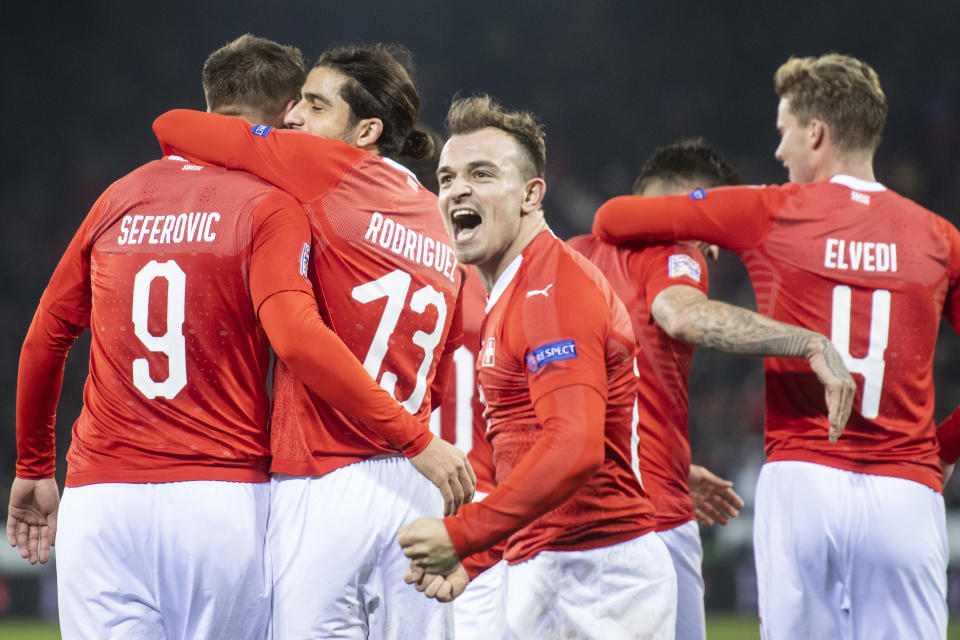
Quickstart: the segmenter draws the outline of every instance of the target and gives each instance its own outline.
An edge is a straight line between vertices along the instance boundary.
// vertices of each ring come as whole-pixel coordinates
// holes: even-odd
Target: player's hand
[[[7,526],[7,538],[10,545],[17,547],[22,558],[27,559],[31,564],[46,563],[49,558],[50,547],[55,545],[59,499],[59,492],[54,478],[36,480],[15,478],[10,491]]]
[[[688,486],[696,518],[701,525],[709,526],[718,523],[726,526],[730,519],[738,516],[740,510],[744,505],[742,498],[732,489],[733,483],[718,476],[702,466],[691,464],[688,477]]]
[[[843,362],[842,358],[831,341],[821,335],[817,341],[817,347],[808,358],[811,368],[825,388],[825,398],[828,411],[829,431],[829,439],[832,444],[837,442],[851,414],[856,386]]]
[[[413,584],[416,589],[428,597],[436,599],[441,602],[450,602],[464,591],[470,579],[462,564],[458,563],[455,569],[446,576],[428,573],[411,563],[404,576],[404,580],[409,584]]]
[[[698,248],[707,260],[716,260],[719,255],[719,249],[718,245],[708,243],[704,241],[696,240],[688,241]]]
[[[423,451],[409,460],[417,470],[439,488],[444,500],[444,516],[453,515],[461,505],[472,501],[476,485],[476,476],[465,454],[454,446],[435,436]]]
[[[446,575],[452,571],[460,561],[443,521],[436,518],[420,518],[401,527],[398,533],[398,541],[405,555],[411,558],[412,564],[430,573],[440,575]]]

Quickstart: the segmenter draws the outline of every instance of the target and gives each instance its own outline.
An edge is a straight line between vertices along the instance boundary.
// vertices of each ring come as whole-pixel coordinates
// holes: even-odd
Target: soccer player
[[[723,517],[736,515],[743,503],[726,482],[701,467],[691,466],[688,433],[688,377],[695,343],[733,353],[808,358],[825,385],[847,385],[846,405],[840,411],[849,416],[854,384],[830,340],[819,334],[771,320],[746,309],[707,299],[707,267],[700,250],[690,244],[648,245],[634,250],[607,244],[591,234],[570,239],[567,243],[585,254],[607,276],[615,293],[624,301],[641,346],[638,368],[639,373],[637,462],[645,490],[656,508],[657,530],[670,551],[678,577],[677,639],[705,639],[704,588],[701,567],[703,553],[691,494],[697,495],[697,511]],[[658,149],[645,164],[633,190],[639,195],[675,193],[688,193],[697,189],[737,183],[733,172],[713,149],[699,138]],[[713,500],[700,500],[705,494]]]
[[[462,336],[458,299],[462,275],[432,194],[409,171],[386,156],[423,157],[431,151],[428,135],[414,128],[421,99],[406,68],[396,57],[410,56],[404,49],[381,46],[341,48],[324,53],[311,71],[285,124],[302,131],[252,130],[236,119],[179,110],[160,117],[154,126],[166,149],[255,173],[292,194],[306,206],[313,230],[314,250],[310,275],[325,320],[362,361],[368,373],[423,422],[420,434],[399,446],[311,393],[280,363],[276,375],[271,437],[273,475],[268,540],[274,575],[274,635],[278,638],[329,637],[342,634],[397,638],[440,637],[444,630],[446,608],[419,596],[402,583],[407,562],[395,541],[400,524],[417,517],[450,513],[473,496],[475,478],[464,454],[428,431],[429,414],[442,398],[441,386]],[[406,459],[432,455],[433,465],[414,467]],[[441,487],[445,501],[427,478]]]
[[[950,223],[876,182],[872,165],[888,110],[877,74],[866,62],[841,54],[788,59],[776,72],[778,147],[774,156],[786,166],[791,182],[782,186],[728,187],[654,199],[619,197],[603,205],[595,218],[594,232],[615,243],[644,236],[669,240],[695,237],[734,250],[743,258],[751,277],[762,314],[829,335],[858,381],[854,409],[843,438],[835,445],[823,442],[824,408],[811,375],[796,360],[766,359],[766,463],[761,471],[756,493],[754,536],[762,632],[765,638],[945,638],[947,554],[941,468],[933,415],[932,359],[941,315],[960,328],[960,234]]]
[[[54,477],[54,417],[67,350],[86,325],[93,331],[84,407],[74,427],[59,521],[58,588],[61,628],[65,637],[107,637],[264,638],[269,632],[271,580],[264,555],[269,496],[266,374],[269,366],[268,337],[287,366],[337,407],[360,405],[361,418],[373,427],[396,429],[399,439],[423,427],[375,383],[341,341],[323,325],[308,278],[310,228],[305,213],[295,199],[253,176],[167,156],[143,166],[115,183],[99,198],[78,231],[48,285],[23,346],[18,383],[18,467],[11,493],[7,535],[29,561],[46,561],[57,532],[57,489]],[[211,54],[203,68],[203,83],[210,110],[238,112],[253,123],[278,123],[298,93],[306,70],[299,50],[246,34]]]
[[[631,467],[631,417],[637,385],[632,366],[637,347],[626,310],[597,269],[552,234],[543,216],[545,149],[542,129],[531,114],[505,111],[488,96],[454,100],[446,119],[450,137],[442,152],[438,172],[441,211],[460,261],[475,265],[489,297],[476,372],[486,406],[498,486],[483,500],[462,506],[455,517],[416,520],[401,529],[400,542],[413,565],[407,577],[444,601],[460,593],[470,578],[502,557],[507,560],[503,616],[503,637],[536,638],[571,637],[623,637],[626,633],[668,638],[674,632],[676,603],[676,577],[666,548],[654,532],[653,509]]]

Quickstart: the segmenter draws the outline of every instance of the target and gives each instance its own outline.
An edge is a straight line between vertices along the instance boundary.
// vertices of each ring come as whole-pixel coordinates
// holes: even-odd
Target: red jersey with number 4
[[[477,370],[484,398],[498,486],[482,501],[462,506],[456,517],[445,520],[457,547],[473,551],[496,542],[494,532],[511,522],[528,523],[508,537],[503,557],[512,563],[528,559],[545,550],[578,550],[612,545],[654,530],[653,508],[631,467],[631,422],[637,382],[632,368],[637,347],[626,311],[601,273],[582,256],[547,231],[540,233],[498,279],[488,303]],[[596,473],[557,507],[538,516],[541,507],[557,491],[566,490],[564,471],[577,452],[553,449],[535,462],[524,458],[547,432],[533,410],[538,401],[550,392],[579,385],[590,387],[606,400],[606,419],[603,428],[604,458]],[[574,421],[575,428],[587,429],[586,421]]]
[[[708,290],[707,266],[701,252],[691,244],[659,245],[633,250],[609,244],[592,235],[572,237],[567,243],[582,253],[604,273],[614,291],[625,305],[641,348],[637,358],[639,382],[637,408],[637,461],[644,489],[656,508],[657,530],[663,531],[682,525],[695,517],[687,483],[691,458],[688,430],[688,378],[694,350],[693,345],[674,340],[655,324],[650,315],[650,306],[661,290],[674,285],[692,286],[706,294]]]
[[[749,270],[761,314],[829,335],[857,383],[854,411],[839,442],[831,446],[826,437],[828,427],[822,388],[804,360],[766,358],[766,449],[768,460],[802,460],[857,472],[907,478],[941,491],[941,473],[934,422],[933,354],[941,316],[960,328],[960,232],[946,220],[878,184],[840,175],[825,182],[758,187],[727,187],[656,199],[618,198],[604,205],[595,219],[595,232],[608,240],[624,240],[644,234],[663,239],[699,238],[738,252]]]
[[[457,302],[462,276],[438,211],[436,197],[421,185],[410,171],[390,160],[334,140],[317,137],[303,132],[250,125],[236,118],[177,109],[158,118],[153,126],[163,148],[227,167],[249,171],[282,188],[303,203],[312,225],[313,245],[310,275],[323,319],[363,363],[366,370],[412,414],[421,416],[424,429],[403,442],[392,442],[321,401],[281,364],[275,372],[274,405],[271,420],[272,472],[294,475],[321,475],[345,465],[377,455],[403,450],[410,456],[425,448],[432,436],[427,428],[431,406],[430,392],[439,359],[452,356],[463,336]]]
[[[293,290],[311,291],[306,275],[310,236],[308,222],[299,204],[288,195],[248,174],[188,163],[181,158],[165,158],[147,164],[113,184],[96,202],[61,260],[40,302],[49,312],[70,323],[91,328],[92,338],[83,410],[75,424],[68,456],[67,486],[104,482],[164,482],[193,480],[266,481],[269,456],[267,425],[269,402],[266,386],[270,347],[257,322],[258,305],[275,292]]]
[[[461,302],[463,307],[463,344],[454,352],[454,363],[441,407],[431,417],[435,423],[434,430],[444,439],[468,453],[468,458],[477,478],[477,491],[489,493],[495,486],[491,444],[486,439],[487,421],[483,416],[484,408],[479,395],[475,372],[475,365],[479,351],[481,326],[487,296],[474,266],[466,266]]]

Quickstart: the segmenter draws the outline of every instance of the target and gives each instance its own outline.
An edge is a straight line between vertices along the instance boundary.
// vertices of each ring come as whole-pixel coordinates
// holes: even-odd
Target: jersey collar
[[[494,285],[488,298],[485,312],[488,313],[498,300],[509,285],[519,269],[522,262],[522,252],[512,261],[498,278]]]
[[[859,191],[867,191],[876,192],[885,191],[886,187],[880,183],[867,181],[843,174],[836,174],[830,180],[831,183],[844,185],[851,189]]]

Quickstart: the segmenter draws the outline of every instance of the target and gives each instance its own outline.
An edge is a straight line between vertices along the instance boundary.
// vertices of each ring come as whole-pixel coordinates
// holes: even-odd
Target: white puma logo
[[[553,285],[552,283],[547,285],[547,287],[540,289],[530,290],[526,292],[526,297],[531,297],[534,295],[542,295],[548,298],[548,291]]]

